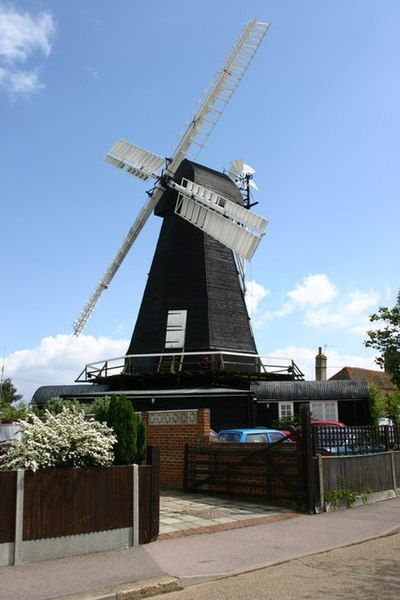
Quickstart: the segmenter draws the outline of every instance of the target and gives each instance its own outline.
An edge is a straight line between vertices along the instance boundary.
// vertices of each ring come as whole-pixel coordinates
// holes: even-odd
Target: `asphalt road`
[[[275,600],[335,599],[346,600],[398,600],[400,596],[400,533],[347,547],[269,567],[248,573],[193,586],[179,592],[175,592],[156,597],[165,600]]]

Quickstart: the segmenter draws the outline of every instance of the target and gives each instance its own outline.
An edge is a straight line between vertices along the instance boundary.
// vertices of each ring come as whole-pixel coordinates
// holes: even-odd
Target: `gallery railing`
[[[159,354],[137,354],[127,355],[87,364],[77,378],[75,382],[92,382],[97,379],[101,379],[117,375],[131,375],[141,373],[145,374],[160,373],[166,374],[170,373],[177,374],[184,372],[218,372],[259,373],[283,375],[295,380],[301,380],[305,377],[293,360],[285,358],[269,357],[263,357],[253,354],[233,352],[209,351],[211,352],[166,352]]]

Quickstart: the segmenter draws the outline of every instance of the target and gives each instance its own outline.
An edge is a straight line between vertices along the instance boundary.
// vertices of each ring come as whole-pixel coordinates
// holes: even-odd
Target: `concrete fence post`
[[[13,563],[17,564],[21,563],[21,546],[23,538],[24,512],[24,476],[25,472],[22,468],[17,470],[16,491],[16,502],[15,525],[14,554],[14,559]]]
[[[132,523],[133,527],[132,546],[139,546],[139,467],[137,464],[133,464],[133,521]]]
[[[323,511],[325,503],[324,496],[324,472],[323,459],[322,455],[318,454],[317,456],[318,464],[319,486],[319,496],[320,506]]]
[[[395,457],[394,452],[395,451],[391,450],[390,451],[391,471],[392,475],[393,489],[397,497],[397,485],[396,476],[395,461]]]

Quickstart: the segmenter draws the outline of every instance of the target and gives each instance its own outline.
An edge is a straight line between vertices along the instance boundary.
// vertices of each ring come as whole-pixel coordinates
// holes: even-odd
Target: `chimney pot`
[[[318,347],[318,353],[315,360],[315,379],[318,381],[325,381],[327,377],[327,361],[326,357],[322,352],[322,347]]]

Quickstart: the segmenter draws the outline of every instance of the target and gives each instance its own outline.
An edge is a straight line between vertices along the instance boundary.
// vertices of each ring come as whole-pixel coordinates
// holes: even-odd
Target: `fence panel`
[[[302,455],[295,445],[269,447],[263,444],[197,444],[188,446],[186,450],[187,456],[187,471],[186,480],[187,490],[198,491],[224,495],[245,497],[277,504],[290,505],[294,502],[304,502],[304,484],[302,464]]]
[[[395,473],[396,481],[397,488],[400,488],[400,452],[394,452],[394,469]]]
[[[17,471],[10,471],[8,472],[0,472],[0,543],[9,543],[14,541],[15,537],[16,500],[16,491]]]
[[[86,533],[128,527],[132,527],[133,499],[133,478],[131,465],[119,467],[103,467],[76,469],[72,468],[38,470],[36,473],[25,471],[24,516],[23,540],[30,540]]]
[[[324,490],[329,491],[343,487],[353,489],[359,493],[370,491],[385,491],[393,488],[393,484],[390,453],[375,454],[333,457],[323,457],[323,468]]]

